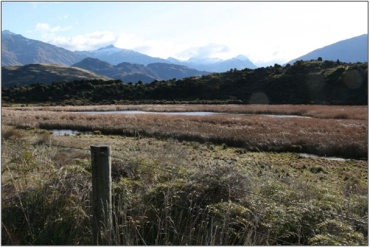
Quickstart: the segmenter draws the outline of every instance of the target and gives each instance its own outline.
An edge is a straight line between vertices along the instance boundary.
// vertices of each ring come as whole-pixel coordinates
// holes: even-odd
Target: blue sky
[[[368,32],[368,2],[362,2],[2,2],[2,30],[8,30],[26,37],[43,41],[71,50],[93,50],[111,44],[121,48],[130,49],[153,56],[164,58],[173,57],[184,60],[194,56],[227,59],[241,54],[246,56],[258,66],[270,65],[276,63],[282,64],[318,48]]]

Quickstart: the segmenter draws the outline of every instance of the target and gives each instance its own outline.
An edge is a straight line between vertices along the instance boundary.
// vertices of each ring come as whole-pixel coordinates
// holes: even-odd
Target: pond
[[[289,115],[267,114],[247,114],[237,113],[215,112],[199,111],[187,112],[157,112],[151,111],[129,110],[125,110],[123,111],[82,111],[74,112],[72,113],[83,114],[154,114],[169,115],[173,115],[194,116],[202,116],[223,115],[239,115],[250,116],[261,115],[270,117],[281,118],[312,118],[307,116],[293,115]]]
[[[284,115],[268,114],[263,114],[266,116],[276,118],[312,118],[308,116],[292,115]]]
[[[148,111],[130,110],[125,110],[123,111],[84,111],[74,112],[72,113],[85,114],[157,114],[172,115],[176,115],[195,116],[205,116],[214,115],[227,114],[229,113],[213,112],[198,111],[196,112],[152,112]]]
[[[340,161],[350,161],[350,159],[341,158],[337,157],[329,157],[316,155],[312,154],[304,153],[299,153],[299,156],[305,158],[321,158],[329,160]]]
[[[55,130],[51,130],[52,134],[56,136],[73,135],[77,135],[82,134],[87,135],[91,135],[94,133],[90,131],[80,131],[69,129],[53,129]]]

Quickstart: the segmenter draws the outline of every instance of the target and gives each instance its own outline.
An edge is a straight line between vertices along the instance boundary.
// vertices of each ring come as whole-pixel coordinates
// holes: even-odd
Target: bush
[[[66,245],[80,243],[90,243],[91,236],[88,231],[90,225],[89,214],[90,216],[88,201],[89,201],[88,182],[81,174],[76,174],[64,176],[60,179],[53,179],[43,187],[15,194],[12,198],[8,199],[6,204],[3,204],[2,213],[3,233],[2,244],[7,245],[15,244],[30,245]]]
[[[324,222],[318,225],[316,232],[320,233],[309,239],[308,243],[311,245],[366,245],[366,240],[362,234],[354,231],[351,226],[347,224],[337,220],[333,219],[329,219]]]
[[[4,131],[2,131],[2,138],[6,139],[4,140],[13,139],[20,139],[24,136],[21,131],[21,130],[14,128],[13,129],[12,127]]]

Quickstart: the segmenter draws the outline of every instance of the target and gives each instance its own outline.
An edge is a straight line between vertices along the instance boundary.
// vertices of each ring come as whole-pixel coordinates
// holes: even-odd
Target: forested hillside
[[[148,84],[136,84],[126,83],[119,80],[110,81],[92,80],[83,80],[65,83],[54,83],[50,85],[37,84],[21,87],[3,87],[2,94],[2,103],[36,103],[59,104],[94,104],[127,103],[135,101],[153,103],[189,102],[263,104],[327,104],[364,105],[368,103],[368,63],[353,64],[319,60],[298,61],[291,65],[282,66],[278,65],[255,69],[233,70],[223,73],[216,73],[199,77],[192,77],[179,80],[155,81]]]

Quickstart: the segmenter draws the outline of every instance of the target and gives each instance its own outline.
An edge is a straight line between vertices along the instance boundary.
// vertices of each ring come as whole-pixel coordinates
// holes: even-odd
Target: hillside
[[[45,64],[30,64],[23,66],[10,66],[2,67],[2,86],[22,86],[37,83],[51,84],[53,82],[64,82],[78,80],[111,80],[111,78],[104,76],[98,75],[90,71],[78,68],[74,68],[65,66]]]
[[[84,56],[62,48],[43,42],[26,38],[21,35],[13,33],[9,31],[2,31],[2,66],[17,65],[22,65],[40,63],[54,64],[65,65],[70,65],[79,61],[83,59]]]
[[[34,85],[23,87],[2,87],[2,103],[18,103],[77,104],[100,104],[140,102],[170,103],[168,102],[225,103],[264,104],[321,104],[366,105],[368,101],[368,63],[351,64],[338,62],[313,60],[305,62],[299,61],[291,65],[282,66],[278,65],[252,70],[248,69],[240,70],[233,70],[223,73],[216,73],[199,77],[192,77],[179,80],[155,81],[149,84],[128,84],[118,80],[105,82],[101,81],[78,81],[66,83],[55,83],[49,86],[42,86],[44,93],[40,93],[40,85]]]
[[[299,60],[307,60],[316,59],[320,57],[325,60],[337,61],[338,60],[345,62],[349,62],[353,63],[360,62],[368,62],[368,35],[364,34],[359,36],[337,42],[333,44],[315,50],[293,60],[289,62],[291,64]]]
[[[117,65],[113,65],[107,62],[94,58],[87,58],[71,66],[82,68],[103,75],[116,79],[122,80],[124,82],[129,82],[136,83],[140,81],[144,83],[149,83],[155,80],[167,80],[175,78],[180,79],[187,77],[195,76],[199,76],[203,75],[208,74],[208,72],[192,69],[185,66],[165,63],[151,63],[146,66],[141,64],[135,64],[124,62]]]

